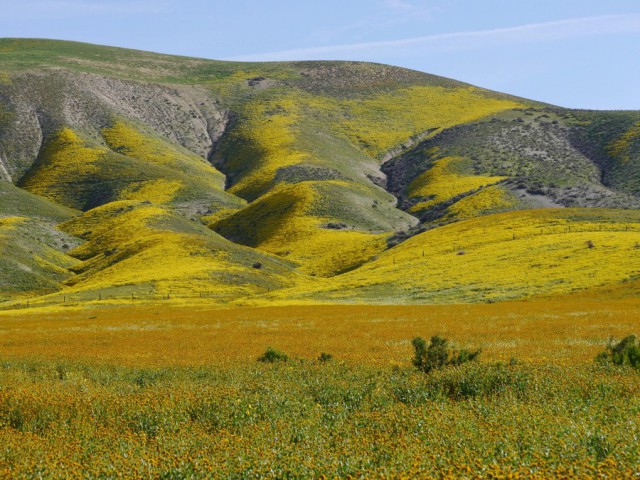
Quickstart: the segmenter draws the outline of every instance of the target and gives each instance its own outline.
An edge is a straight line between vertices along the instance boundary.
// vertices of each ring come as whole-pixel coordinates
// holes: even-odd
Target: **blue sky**
[[[325,0],[321,1],[191,0],[0,0],[0,36],[67,39],[160,52],[219,59],[252,60],[337,59],[374,61],[407,67],[468,82],[476,85],[568,107],[607,109],[640,109],[640,0]]]

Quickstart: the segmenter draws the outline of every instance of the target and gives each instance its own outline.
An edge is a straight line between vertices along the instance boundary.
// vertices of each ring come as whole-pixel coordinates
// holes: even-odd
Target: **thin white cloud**
[[[369,14],[355,20],[350,23],[328,29],[316,31],[311,33],[308,38],[311,42],[315,40],[322,43],[329,42],[335,39],[349,37],[354,40],[361,38],[365,35],[372,31],[381,31],[418,21],[423,21],[431,17],[432,13],[436,8],[432,6],[417,6],[403,0],[383,0],[376,3]]]
[[[640,14],[628,14],[587,17],[523,25],[512,27],[431,35],[397,40],[367,42],[306,48],[279,51],[231,57],[227,60],[249,61],[301,60],[325,58],[339,59],[371,57],[379,54],[386,50],[393,50],[397,53],[398,48],[418,48],[427,53],[439,53],[456,50],[472,50],[517,43],[538,43],[604,35],[631,33],[640,33]]]

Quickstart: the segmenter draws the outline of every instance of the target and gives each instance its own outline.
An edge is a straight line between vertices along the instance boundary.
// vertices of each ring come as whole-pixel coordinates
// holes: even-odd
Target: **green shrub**
[[[270,363],[279,362],[285,362],[288,360],[288,356],[284,353],[280,351],[276,350],[271,347],[268,347],[264,354],[257,359],[260,362]]]
[[[610,339],[605,351],[601,352],[596,358],[597,361],[604,363],[612,362],[614,365],[625,366],[630,366],[637,369],[640,369],[640,346],[635,335],[628,335],[619,342],[617,343]]]
[[[472,351],[464,349],[456,350],[448,346],[448,340],[437,335],[432,337],[428,346],[423,338],[417,337],[412,340],[412,344],[414,349],[414,357],[412,362],[415,367],[424,372],[428,373],[435,369],[442,368],[448,366],[460,365],[467,362],[476,360],[481,352],[480,349]]]
[[[323,363],[331,361],[333,358],[333,356],[332,355],[328,353],[322,352],[319,357],[318,360],[319,362]]]

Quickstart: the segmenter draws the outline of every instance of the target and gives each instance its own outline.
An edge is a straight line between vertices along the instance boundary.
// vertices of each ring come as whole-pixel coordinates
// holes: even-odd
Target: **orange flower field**
[[[636,370],[593,362],[610,337],[619,338],[638,329],[640,303],[636,300],[601,300],[577,296],[524,302],[444,306],[322,306],[216,309],[211,307],[155,306],[5,311],[0,317],[0,476],[6,478],[110,478],[291,477],[414,478],[466,478],[631,477],[639,474],[640,386]],[[411,338],[442,335],[459,347],[482,348],[480,361],[423,374],[411,366]],[[263,363],[255,361],[270,346],[288,354],[287,362]],[[329,361],[317,360],[322,352],[333,355]]]

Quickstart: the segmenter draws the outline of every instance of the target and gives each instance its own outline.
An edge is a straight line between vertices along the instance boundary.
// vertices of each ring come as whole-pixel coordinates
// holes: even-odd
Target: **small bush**
[[[319,362],[323,363],[331,361],[333,358],[333,356],[332,355],[328,353],[322,352],[319,357],[318,360]]]
[[[415,367],[424,372],[428,373],[435,369],[442,368],[448,366],[460,365],[467,362],[476,360],[481,352],[480,349],[472,351],[464,349],[456,350],[448,346],[448,340],[437,335],[432,337],[428,347],[424,338],[418,337],[414,338],[412,342],[414,350],[414,357],[412,362]]]
[[[620,342],[616,343],[612,340],[610,340],[606,350],[600,353],[596,358],[597,361],[604,363],[613,363],[614,365],[625,366],[630,366],[637,369],[640,369],[640,346],[635,335],[628,335],[621,340]]]
[[[284,353],[274,349],[272,347],[268,347],[264,354],[257,359],[260,362],[270,363],[279,362],[285,362],[288,360],[288,356]]]

